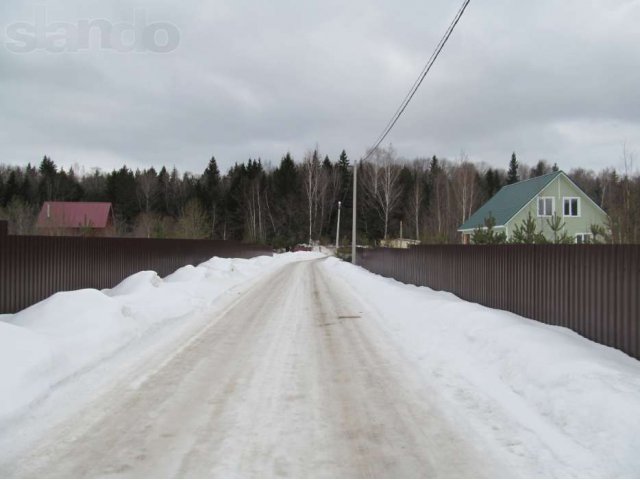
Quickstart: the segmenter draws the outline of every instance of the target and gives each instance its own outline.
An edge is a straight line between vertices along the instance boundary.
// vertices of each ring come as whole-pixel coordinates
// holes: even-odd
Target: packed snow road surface
[[[85,290],[59,293],[15,315],[0,316],[0,477],[467,477],[640,477],[640,362],[618,351],[589,341],[574,332],[460,300],[453,295],[386,279],[346,263],[309,252],[244,259],[214,258],[198,266],[185,266],[163,279],[153,272],[139,272],[108,291]]]
[[[25,477],[141,477],[230,477],[375,476],[379,477],[490,476],[510,473],[483,450],[483,442],[467,429],[449,421],[435,392],[420,380],[356,300],[327,274],[317,260],[291,263],[255,285],[208,325],[161,360],[157,355],[138,369],[139,377],[127,378],[59,427],[4,474]]]

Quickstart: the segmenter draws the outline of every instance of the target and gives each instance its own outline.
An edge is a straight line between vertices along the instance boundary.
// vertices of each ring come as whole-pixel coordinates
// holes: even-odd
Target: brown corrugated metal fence
[[[640,245],[499,245],[489,246],[436,245],[415,247],[408,249],[358,249],[358,264],[371,271],[403,282],[451,292],[463,299],[493,308],[507,310],[545,323],[567,327],[594,341],[617,348],[636,358],[640,358]]]
[[[144,270],[154,270],[161,276],[166,276],[182,266],[189,264],[196,265],[214,256],[246,258],[262,255],[272,255],[272,250],[269,246],[245,244],[237,242],[210,240],[106,238],[27,236],[6,235],[6,223],[0,220],[0,313],[13,313],[39,301],[58,291],[65,291],[86,288],[111,288],[131,274]]]

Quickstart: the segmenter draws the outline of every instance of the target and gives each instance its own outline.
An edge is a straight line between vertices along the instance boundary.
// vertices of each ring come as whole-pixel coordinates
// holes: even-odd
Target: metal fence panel
[[[508,311],[549,324],[567,327],[592,340],[619,349],[632,356],[640,359],[640,245],[489,245],[485,246],[449,245],[424,245],[404,250],[383,248],[373,249],[358,249],[358,264],[375,273],[404,282],[450,292],[465,300]]]
[[[25,236],[6,235],[6,224],[0,221],[0,313],[14,313],[47,297],[56,292],[88,288],[111,288],[128,276],[142,270],[154,270],[161,276],[166,276],[182,266],[190,264],[196,265],[214,256],[223,257],[249,258],[262,255],[272,255],[272,247],[237,242],[214,240],[108,238]]]

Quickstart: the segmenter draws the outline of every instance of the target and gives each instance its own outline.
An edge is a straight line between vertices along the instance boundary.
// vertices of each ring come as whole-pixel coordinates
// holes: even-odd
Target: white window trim
[[[577,218],[581,217],[581,198],[577,196],[564,196],[566,197],[562,197],[562,211],[563,217],[572,218]],[[567,200],[571,200],[576,198],[577,202],[577,208],[578,210],[577,215],[565,215],[564,211],[565,201]]]
[[[575,243],[578,244],[578,236],[583,236],[583,237],[587,235],[592,238],[589,239],[592,240],[593,238],[593,234],[589,232],[579,232],[574,235],[574,237]],[[584,241],[583,242],[582,244],[584,244]],[[582,239],[584,240],[584,238]]]
[[[540,218],[548,218],[552,217],[555,213],[555,197],[551,196],[538,196],[536,201],[536,205],[537,215]],[[545,200],[547,199],[551,199],[552,201],[552,211],[550,215],[542,215],[540,214],[539,203],[540,200]]]

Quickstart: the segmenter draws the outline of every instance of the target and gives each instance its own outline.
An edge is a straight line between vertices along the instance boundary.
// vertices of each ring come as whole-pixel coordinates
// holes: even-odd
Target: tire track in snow
[[[338,289],[317,261],[288,264],[244,293],[235,304],[185,344],[175,346],[165,363],[148,365],[149,374],[137,383],[128,378],[102,398],[87,406],[55,436],[43,439],[28,457],[19,460],[10,475],[56,477],[205,477],[232,476],[255,477],[378,477],[495,476],[509,473],[482,449],[482,440],[449,421],[437,393],[411,373],[411,366],[390,345],[374,319],[346,291]]]

